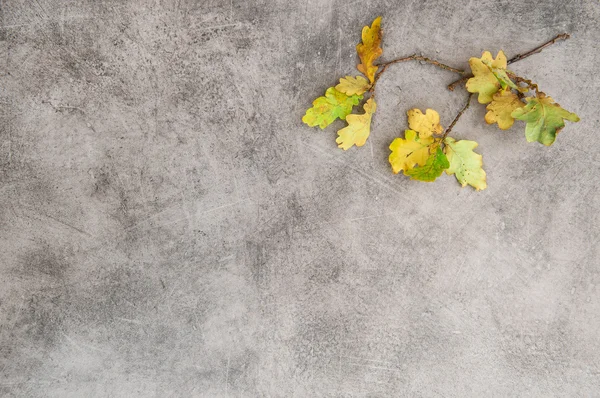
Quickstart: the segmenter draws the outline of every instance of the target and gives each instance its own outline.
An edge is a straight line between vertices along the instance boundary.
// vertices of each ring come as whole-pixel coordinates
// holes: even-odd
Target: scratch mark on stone
[[[94,236],[79,228],[66,222],[52,216],[42,213],[39,212],[27,207],[22,207],[32,213],[33,213],[50,219],[61,225],[65,226],[80,233],[89,237],[93,238]],[[44,222],[40,218],[32,216],[33,215],[24,214],[26,217],[38,220]]]
[[[353,167],[339,159],[334,157],[331,155],[318,148],[316,148],[301,141],[301,145],[302,145],[310,149],[315,152],[326,156],[337,163],[343,163],[345,167],[352,170],[365,179],[370,181],[375,182],[392,191],[399,195],[403,195],[403,193],[393,187],[393,183],[388,181],[379,179],[371,174],[368,174],[360,170]],[[416,206],[416,203],[405,197],[404,200]]]
[[[229,375],[230,359],[230,352],[228,352],[227,359],[226,371],[225,386],[225,394],[227,397],[228,393],[228,385],[229,387],[228,379]]]
[[[239,27],[242,25],[239,23],[232,23],[228,24],[225,24],[212,26],[203,28],[202,30],[213,30],[230,27]]]
[[[226,208],[235,206],[242,203],[250,202],[250,199],[247,199],[239,201],[212,208],[202,211],[198,211],[190,217],[198,218],[200,216],[219,210]],[[169,211],[173,211],[173,208],[169,208],[143,220],[140,222],[124,230],[127,231],[126,232],[137,228],[141,225],[147,222],[157,218],[163,214]],[[177,223],[182,221],[189,220],[188,216],[182,217],[170,220],[166,220],[165,222],[160,223],[148,229],[152,229],[160,227]],[[182,207],[178,206],[175,210],[183,213],[184,211]]]
[[[391,368],[379,366],[362,364],[354,363],[348,363],[348,365],[357,366],[372,369],[384,370],[398,372],[402,372],[402,369],[395,368]]]
[[[366,358],[351,356],[345,356],[343,355],[339,357],[342,358],[346,358],[352,360],[356,360],[373,362],[383,364],[389,365],[393,366],[398,364],[392,362],[386,361],[377,360]]]
[[[338,27],[338,43],[337,60],[336,75],[339,75],[341,70],[341,63],[342,43],[342,31],[341,27]]]
[[[118,317],[114,318],[122,321],[136,324],[140,325],[143,323],[137,320],[124,318],[120,317]]]
[[[84,347],[85,348],[104,353],[108,353],[108,351],[106,351],[91,345],[85,343],[77,342],[63,332],[60,333],[67,339],[67,341],[77,348],[82,351],[85,351]]]

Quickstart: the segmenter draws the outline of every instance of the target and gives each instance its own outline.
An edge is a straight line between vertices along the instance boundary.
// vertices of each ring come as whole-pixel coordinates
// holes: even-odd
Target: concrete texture
[[[0,65],[0,393],[2,397],[570,397],[600,396],[599,145],[600,2],[590,1],[297,1],[3,0],[1,4]],[[343,75],[356,73],[354,48],[363,25],[383,14],[385,59],[418,52],[462,68],[483,50],[504,49],[509,56],[528,50],[565,30],[574,37],[512,66],[535,81],[567,109],[577,112],[583,121],[568,125],[551,148],[525,142],[523,123],[506,132],[483,123],[484,107],[476,103],[458,123],[454,137],[478,140],[490,184],[483,193],[461,187],[447,175],[434,184],[416,183],[390,173],[387,145],[405,128],[407,108],[437,108],[446,126],[464,102],[465,90],[446,91],[455,74],[417,63],[395,65],[382,77],[372,135],[365,147],[344,152],[335,147],[337,123],[324,131],[303,126],[300,119],[313,100]]]

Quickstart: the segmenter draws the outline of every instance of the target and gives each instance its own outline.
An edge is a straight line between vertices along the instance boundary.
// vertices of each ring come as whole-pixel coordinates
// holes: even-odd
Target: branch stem
[[[532,55],[540,52],[544,49],[552,45],[558,41],[570,39],[570,35],[566,33],[561,33],[545,43],[523,54],[518,54],[513,57],[507,61],[507,64],[511,64],[519,61],[528,57]]]
[[[390,65],[403,62],[410,61],[420,61],[428,63],[438,67],[442,69],[461,74],[465,73],[464,71],[450,66],[428,57],[423,56],[415,54],[400,58],[383,63],[376,65],[382,69],[376,74],[370,91],[373,92],[375,86],[380,77],[386,70]]]
[[[558,41],[570,39],[570,35],[566,33],[561,33],[556,36],[552,39],[542,44],[527,52],[522,54],[518,54],[509,59],[507,62],[508,65],[517,62],[537,53],[541,52],[544,49],[556,43]],[[469,76],[465,76],[460,79],[455,81],[448,85],[448,89],[451,91],[454,91],[455,87],[460,84],[464,83],[465,81],[474,76],[471,74],[467,75]]]
[[[458,113],[450,125],[445,131],[442,136],[440,140],[440,142],[444,142],[445,139],[452,130],[455,125],[458,121],[459,119],[469,107],[470,105],[471,99],[473,94],[469,93],[467,100],[465,104],[461,110]]]

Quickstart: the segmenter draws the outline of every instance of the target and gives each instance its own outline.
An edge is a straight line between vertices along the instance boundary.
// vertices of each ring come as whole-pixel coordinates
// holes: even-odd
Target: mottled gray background
[[[6,0],[1,1],[0,60],[0,396],[5,397],[563,397],[600,396],[599,128],[600,3],[596,1],[280,1]],[[339,122],[324,131],[303,126],[301,117],[314,98],[346,74],[354,74],[360,29],[383,14],[384,60],[419,52],[460,68],[484,49],[515,55],[566,31],[572,38],[512,66],[516,72],[534,79],[564,107],[578,113],[583,121],[568,125],[551,148],[525,142],[522,122],[508,132],[483,123],[484,107],[476,103],[458,123],[454,137],[477,139],[486,166],[489,188],[482,192],[460,187],[449,175],[430,185],[391,174],[387,145],[405,128],[407,108],[437,108],[446,126],[464,102],[464,88],[451,93],[444,88],[457,75],[418,63],[391,66],[378,87],[378,110],[367,146],[343,152],[334,143]]]

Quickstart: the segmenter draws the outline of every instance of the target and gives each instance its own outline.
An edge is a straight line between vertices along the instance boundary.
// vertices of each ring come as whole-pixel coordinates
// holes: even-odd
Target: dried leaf
[[[435,110],[427,109],[424,115],[420,110],[415,108],[410,110],[407,112],[409,125],[410,129],[417,131],[420,138],[426,138],[431,136],[435,133],[438,134],[442,132],[443,128],[440,124],[440,119],[439,114]]]
[[[362,43],[357,44],[356,49],[361,61],[361,63],[357,65],[357,69],[367,77],[371,83],[374,82],[375,74],[379,67],[374,65],[374,61],[382,55],[382,48],[380,47],[382,39],[382,34],[380,26],[381,24],[381,17],[377,17],[372,23],[371,27],[365,26],[362,31]]]
[[[495,94],[494,94],[492,102],[488,104],[486,108],[488,111],[485,116],[485,121],[489,124],[497,123],[499,128],[503,130],[509,129],[514,124],[514,119],[511,115],[512,112],[519,108],[523,107],[525,104],[520,100],[518,96],[509,89],[507,90],[503,90]]]
[[[349,96],[354,95],[363,95],[372,85],[364,77],[360,76],[353,77],[351,76],[346,76],[345,78],[341,78],[339,84],[335,86],[336,90],[337,90]]]

